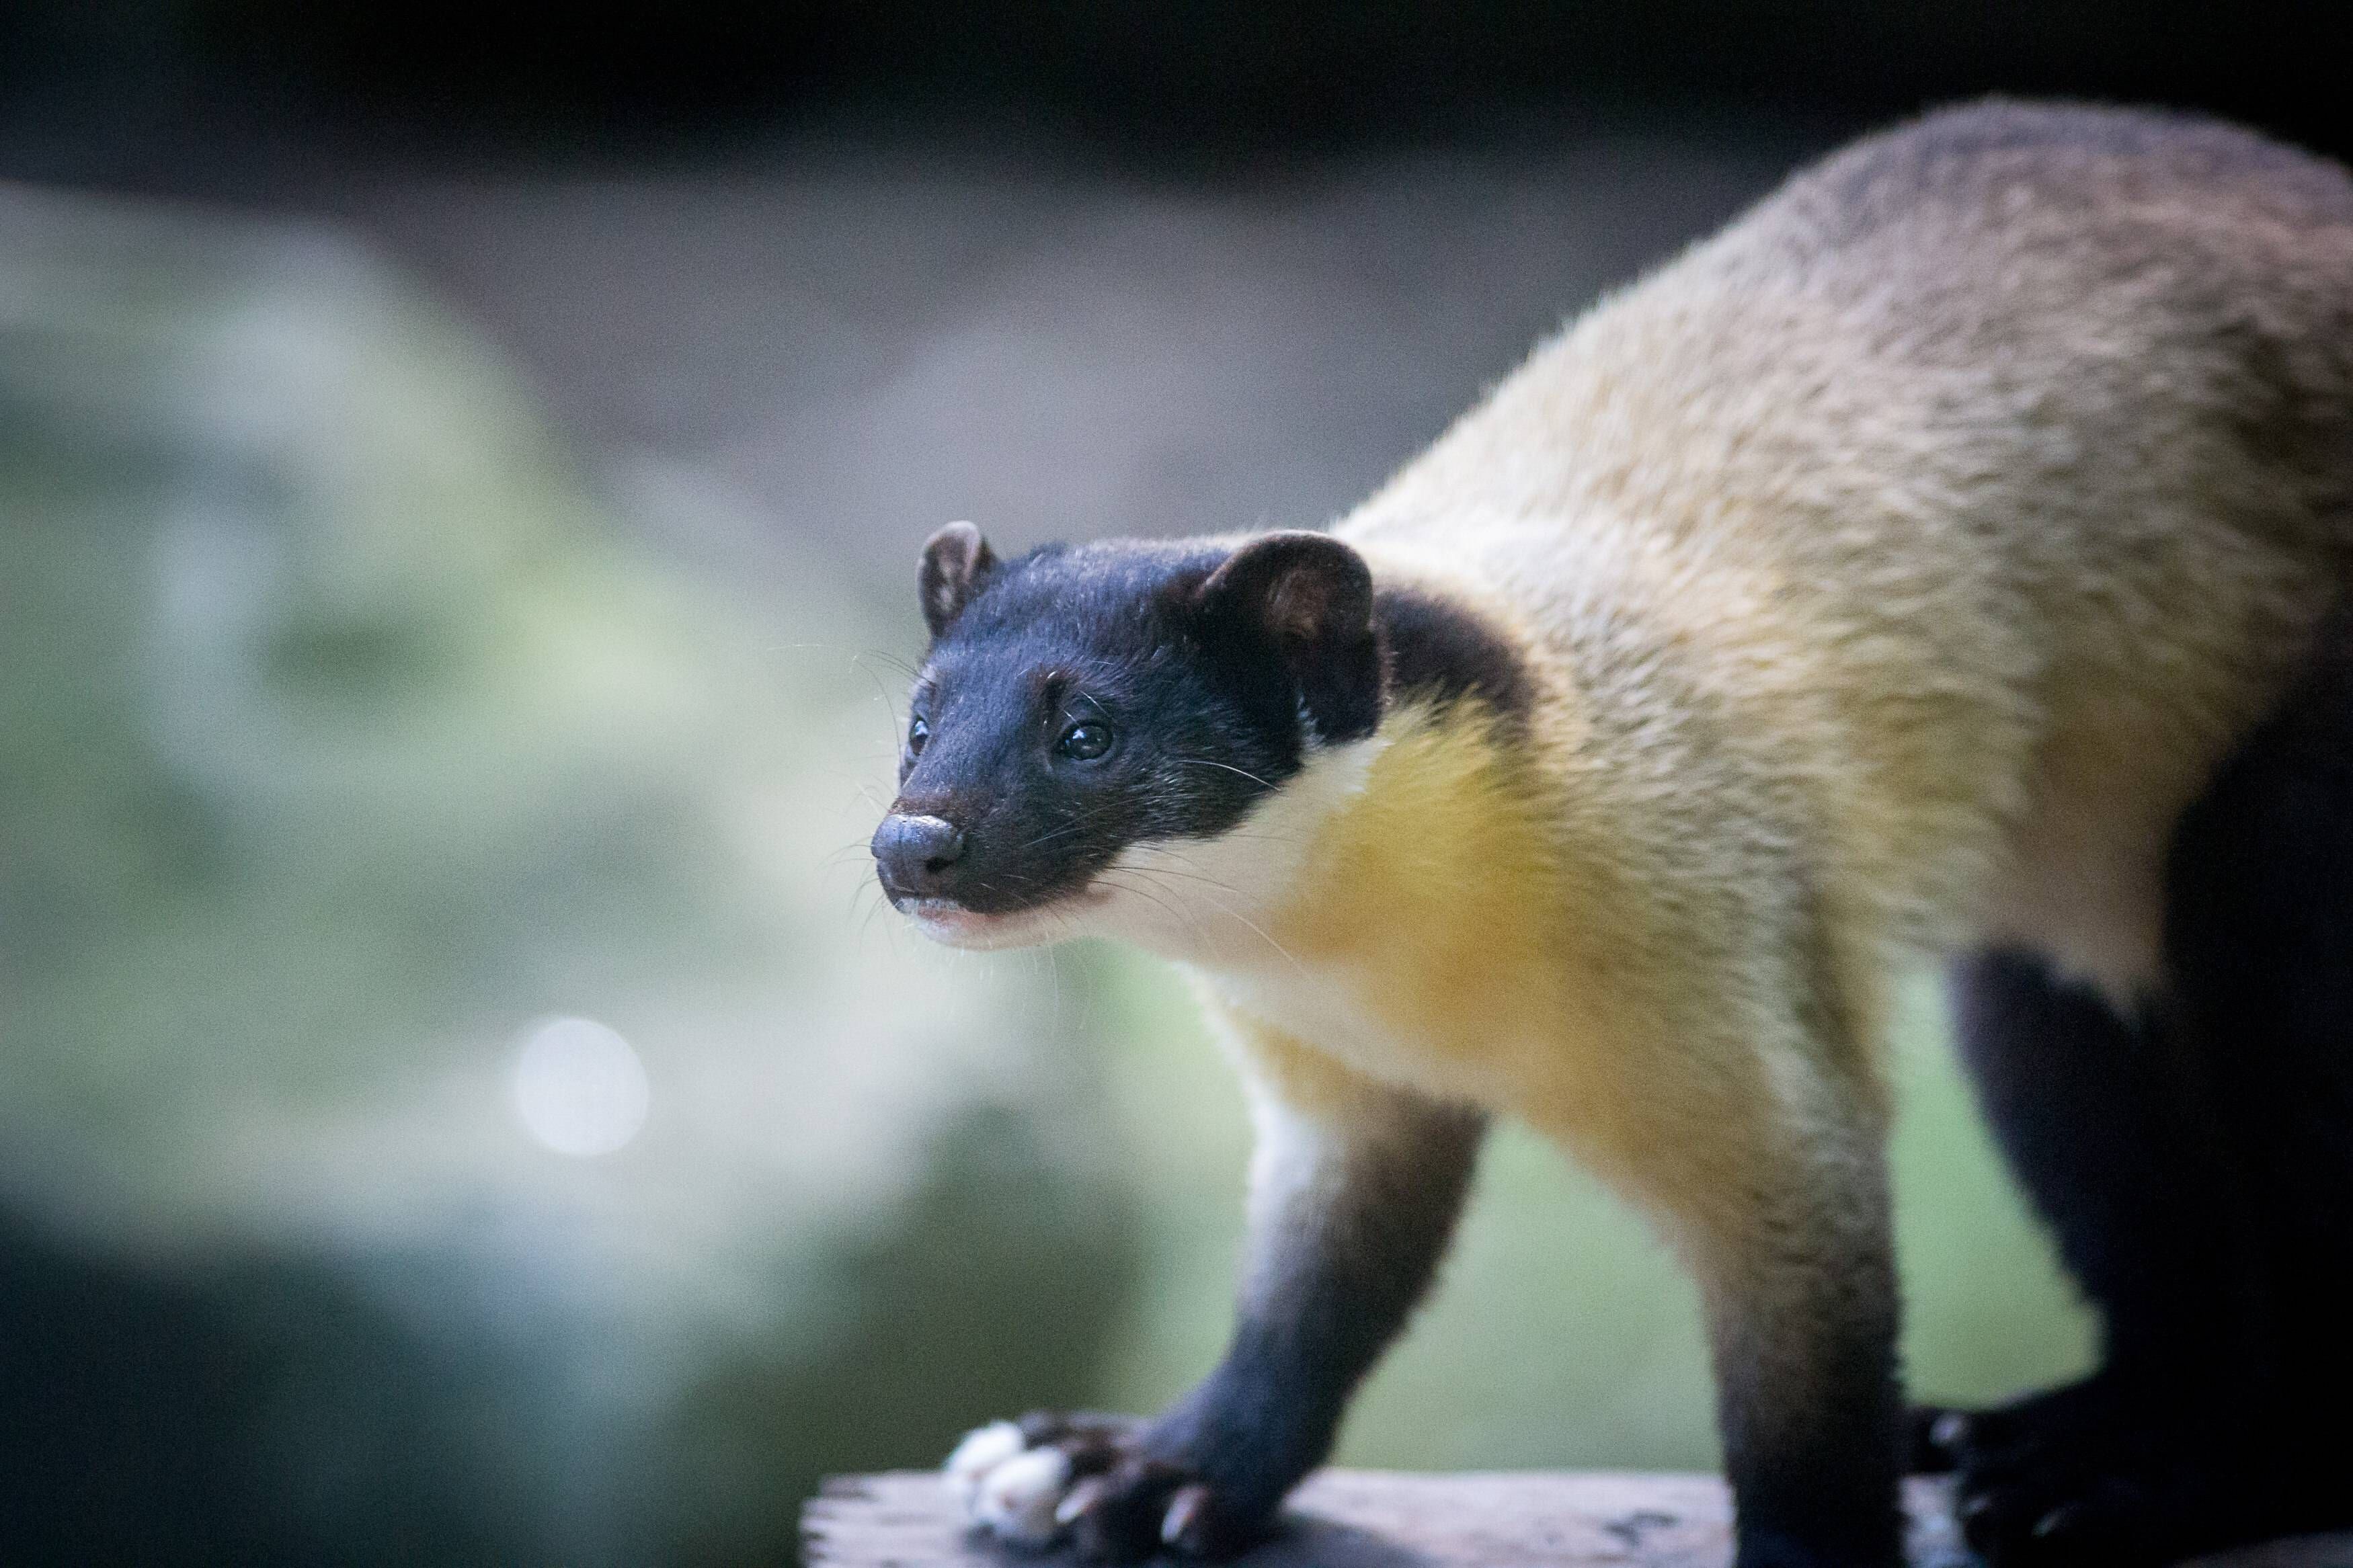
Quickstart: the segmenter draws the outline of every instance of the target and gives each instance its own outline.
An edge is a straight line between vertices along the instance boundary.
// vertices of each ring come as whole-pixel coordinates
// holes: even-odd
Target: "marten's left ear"
[[[1242,545],[1202,583],[1196,595],[1205,636],[1245,658],[1272,655],[1282,659],[1319,740],[1335,743],[1371,734],[1379,721],[1382,676],[1379,643],[1374,628],[1372,580],[1368,567],[1355,549],[1326,534],[1288,531],[1260,537]]]
[[[955,521],[942,527],[924,543],[919,571],[919,600],[928,627],[934,639],[942,636],[996,568],[997,561],[979,530],[970,521]]]

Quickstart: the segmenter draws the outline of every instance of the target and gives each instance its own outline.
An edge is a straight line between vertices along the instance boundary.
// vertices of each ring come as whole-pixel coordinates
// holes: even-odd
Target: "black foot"
[[[1957,1473],[1954,1506],[1966,1539],[1995,1568],[2158,1568],[2205,1552],[2336,1525],[2353,1513],[2353,1500],[2328,1500],[2299,1474],[2310,1471],[2302,1440],[2275,1419],[2251,1418],[2245,1400],[2193,1401],[2153,1388],[2126,1388],[2099,1376],[1985,1412],[1923,1408],[1913,1418],[1914,1469]]]
[[[1154,1443],[1149,1425],[1128,1417],[1036,1413],[1014,1422],[997,1422],[970,1433],[945,1464],[946,1478],[964,1498],[973,1524],[1015,1544],[1036,1547],[1068,1542],[1087,1560],[1134,1563],[1164,1552],[1205,1560],[1234,1556],[1264,1536],[1269,1510],[1236,1510],[1181,1457]]]
[[[1773,1532],[1743,1531],[1738,1538],[1734,1568],[1900,1568],[1898,1558],[1884,1552],[1829,1550]]]

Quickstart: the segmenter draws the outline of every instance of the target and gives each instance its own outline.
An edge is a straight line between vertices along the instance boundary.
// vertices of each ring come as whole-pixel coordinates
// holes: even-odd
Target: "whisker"
[[[1160,878],[1170,874],[1163,868],[1136,866],[1130,866],[1123,868],[1133,874],[1144,878],[1168,894],[1173,902],[1173,909],[1186,922],[1195,940],[1206,947],[1208,943],[1208,932],[1200,917],[1179,890],[1166,889]],[[1164,901],[1161,907],[1171,908],[1171,904]]]
[[[1147,899],[1171,916],[1183,921],[1192,928],[1197,937],[1203,934],[1196,918],[1179,903],[1173,903],[1148,888],[1137,887],[1113,879],[1118,873],[1107,871],[1102,874],[1102,879],[1119,889]],[[1126,868],[1127,871],[1141,875],[1137,868]]]
[[[1169,759],[1176,764],[1215,768],[1232,773],[1250,780],[1271,791],[1275,790],[1277,785],[1255,773],[1237,766],[1208,758],[1185,756]]]
[[[849,662],[873,684],[878,700],[883,705],[886,713],[892,754],[897,754],[901,736],[905,727],[899,710],[899,704],[877,675],[862,662],[866,654],[853,654]]]
[[[1061,1026],[1062,980],[1060,973],[1056,942],[1049,942],[1042,947],[1049,975],[1049,984],[1051,998],[1051,1010],[1050,1014],[1049,1034],[1059,1037]],[[1058,920],[1057,924],[1067,924],[1067,919]]]
[[[864,841],[856,841],[844,845],[825,857],[819,863],[820,867],[828,869],[836,868],[856,858],[871,858],[871,843]]]
[[[845,900],[844,922],[857,920],[861,901],[870,892],[879,895],[881,891],[879,884],[870,880],[863,880],[849,888]]]
[[[1201,872],[1163,866],[1143,867],[1131,864],[1127,868],[1160,876],[1182,878],[1188,880],[1205,884],[1219,890],[1238,897],[1241,895],[1240,889],[1219,879]]]
[[[1310,975],[1307,968],[1298,958],[1255,922],[1215,899],[1211,900],[1220,910],[1245,926],[1287,960],[1304,979]]]
[[[1082,821],[1070,824],[1045,833],[1018,847],[1014,853],[1021,853],[1039,847],[1054,840],[1081,831],[1091,824]]]
[[[882,649],[864,648],[852,655],[853,663],[869,658],[877,661],[904,675],[911,682],[919,678],[921,672],[917,666],[900,657]]]
[[[1289,962],[1305,978],[1310,973],[1300,960],[1256,922],[1221,900],[1205,894],[1205,898],[1222,913],[1247,928]],[[1205,875],[1178,871],[1166,868],[1154,868],[1145,874],[1158,876],[1188,876],[1194,880],[1205,883],[1239,897],[1240,891]],[[1131,866],[1128,869],[1145,872],[1146,868]]]
[[[889,907],[887,900],[879,897],[881,889],[879,886],[874,889],[878,896],[869,908],[866,915],[860,927],[860,939],[862,942],[871,931],[875,919],[884,909]]]

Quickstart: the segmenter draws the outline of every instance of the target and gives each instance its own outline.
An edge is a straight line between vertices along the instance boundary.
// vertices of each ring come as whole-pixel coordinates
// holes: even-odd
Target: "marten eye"
[[[1060,754],[1079,761],[1091,761],[1101,757],[1110,749],[1113,737],[1109,726],[1093,720],[1072,724],[1063,731],[1057,742],[1056,749]]]
[[[911,756],[921,755],[928,740],[929,727],[925,720],[919,715],[911,720],[907,740],[907,750]]]

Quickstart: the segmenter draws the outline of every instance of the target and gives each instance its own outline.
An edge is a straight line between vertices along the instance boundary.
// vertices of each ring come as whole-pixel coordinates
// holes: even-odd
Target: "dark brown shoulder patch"
[[[1524,732],[1531,716],[1535,693],[1534,683],[1518,648],[1482,618],[1438,596],[1412,587],[1389,585],[1375,592],[1375,616],[1387,653],[1389,689],[1393,698],[1419,699],[1444,706],[1467,697],[1482,701],[1514,731]]]

